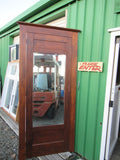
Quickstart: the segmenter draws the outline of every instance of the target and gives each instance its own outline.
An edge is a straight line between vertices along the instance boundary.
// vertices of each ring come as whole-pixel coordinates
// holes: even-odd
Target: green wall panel
[[[9,36],[6,36],[1,39],[0,40],[0,58],[1,56],[0,61],[0,67],[1,73],[2,83],[2,87],[4,83],[5,73],[6,75],[6,70],[9,59],[9,45],[12,44],[13,40],[13,38],[9,38]]]
[[[2,44],[2,40],[0,40],[0,81],[2,77],[1,76],[1,71],[2,59],[2,47],[1,49]]]
[[[120,13],[120,0],[115,0],[115,13]]]
[[[120,14],[114,14],[114,0],[107,1],[101,0],[102,1],[96,0],[82,0],[73,4],[68,7],[68,27],[80,29],[81,31],[78,42],[78,61],[92,61],[90,62],[102,61],[104,64],[103,72],[101,73],[77,72],[77,85],[80,81],[80,86],[77,90],[76,101],[76,123],[75,144],[75,151],[77,152],[89,160],[99,160],[101,140],[102,127],[104,106],[105,95],[106,83],[107,70],[109,50],[110,36],[108,29],[120,26]]]
[[[116,20],[115,27],[120,27],[120,14],[117,14],[116,16]]]

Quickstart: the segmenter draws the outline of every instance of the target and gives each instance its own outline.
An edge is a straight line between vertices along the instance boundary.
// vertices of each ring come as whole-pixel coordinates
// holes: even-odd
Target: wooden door
[[[19,126],[19,159],[22,160],[33,157],[61,152],[68,151],[74,151],[75,121],[75,110],[76,88],[77,54],[77,45],[78,31],[76,30],[59,28],[55,27],[51,27],[44,25],[39,25],[27,23],[19,22],[20,26],[20,71],[19,94],[19,119],[20,117]]]

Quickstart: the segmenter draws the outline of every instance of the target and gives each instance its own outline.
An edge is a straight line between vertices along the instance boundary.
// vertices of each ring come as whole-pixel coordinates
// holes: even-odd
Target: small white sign
[[[78,62],[78,71],[84,71],[97,72],[102,72],[103,70],[103,62]]]

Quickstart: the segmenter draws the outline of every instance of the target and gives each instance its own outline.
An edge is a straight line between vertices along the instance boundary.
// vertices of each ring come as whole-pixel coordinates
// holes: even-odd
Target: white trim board
[[[110,29],[108,29],[108,32],[115,32],[120,31],[120,27],[116,28]]]
[[[116,39],[119,35],[120,37],[120,28],[117,28],[113,29],[107,31],[110,32],[111,32],[110,44],[109,53],[108,69],[107,74],[106,90],[105,98],[104,109],[103,121],[102,132],[101,142],[100,155],[100,156],[99,160],[104,160],[106,145],[107,131],[108,118],[109,114],[108,116],[109,108],[109,102],[111,90],[112,76],[112,74],[113,70],[112,70],[114,63],[113,65],[114,59],[113,61],[114,57],[114,54],[116,42]]]

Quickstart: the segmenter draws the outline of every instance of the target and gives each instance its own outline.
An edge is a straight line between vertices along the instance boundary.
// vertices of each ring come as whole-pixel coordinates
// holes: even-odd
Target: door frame
[[[114,128],[115,129],[119,127],[119,123],[118,118],[119,111],[118,109],[116,114],[116,108],[119,107],[119,101],[116,107],[116,98],[115,96],[119,87],[119,85],[116,85],[117,73],[118,64],[119,54],[119,49],[120,51],[119,46],[120,48],[119,40],[118,42],[116,38],[115,50],[114,55],[114,63],[113,70],[112,79],[111,88],[110,101],[114,102],[113,103],[113,106],[109,107],[109,114],[108,127],[107,131],[106,146],[105,158],[106,160],[110,159],[111,156],[114,148],[116,144],[118,136],[118,130],[114,130],[114,137],[111,141],[111,136],[113,136],[113,124],[114,123],[116,124],[116,128]],[[116,121],[114,121],[114,116],[116,117]]]
[[[100,151],[100,158],[98,159],[103,160],[104,160],[105,153],[106,147],[107,134],[107,130],[109,115],[109,103],[111,92],[112,75],[113,71],[114,61],[115,51],[116,39],[119,35],[120,37],[120,27],[118,28],[109,29],[108,31],[111,35],[110,40],[109,57],[108,64],[107,76],[106,87],[105,99],[104,106],[103,124],[102,129],[101,146]]]

